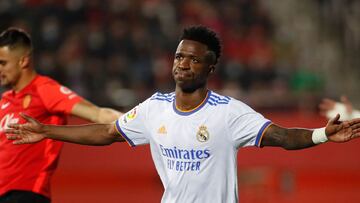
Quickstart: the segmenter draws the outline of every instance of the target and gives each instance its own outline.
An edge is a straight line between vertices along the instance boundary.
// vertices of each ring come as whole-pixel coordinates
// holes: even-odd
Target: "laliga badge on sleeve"
[[[26,95],[23,100],[23,101],[22,105],[24,109],[27,109],[28,108],[30,104],[32,99],[31,95]]]
[[[123,119],[122,119],[124,124],[125,124],[135,119],[137,115],[137,106],[135,107],[131,110],[125,114],[123,115]]]
[[[67,95],[72,93],[72,91],[71,90],[64,86],[60,86],[60,92],[63,94]]]

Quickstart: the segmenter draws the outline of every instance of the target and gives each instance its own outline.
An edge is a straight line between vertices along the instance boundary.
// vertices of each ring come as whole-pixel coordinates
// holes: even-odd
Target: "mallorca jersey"
[[[151,153],[156,168],[165,189],[162,199],[163,203],[221,202],[232,203],[238,202],[237,163],[237,153],[239,148],[249,146],[260,146],[262,135],[271,122],[245,104],[230,97],[220,95],[209,90],[206,99],[197,107],[190,111],[181,111],[175,107],[175,93],[165,94],[157,93],[125,114],[117,120],[115,124],[118,131],[127,141],[132,146],[150,144]]]
[[[4,131],[9,123],[23,123],[26,121],[18,114],[22,112],[33,117],[42,123],[49,124],[64,124],[65,120],[65,115],[70,113],[74,105],[79,102],[82,98],[63,86],[60,85],[55,81],[47,77],[38,75],[24,88],[20,92],[16,93],[12,90],[5,92],[2,96],[0,103],[0,195],[12,190],[23,190],[32,191],[50,197],[50,179],[56,167],[60,151],[62,146],[61,142],[45,139],[35,144],[17,145],[13,145],[11,140],[7,140]]]

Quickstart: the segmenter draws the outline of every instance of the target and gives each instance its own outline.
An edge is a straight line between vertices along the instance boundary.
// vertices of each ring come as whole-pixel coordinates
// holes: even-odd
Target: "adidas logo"
[[[157,133],[160,134],[167,134],[167,130],[166,130],[165,126],[161,126],[158,130]]]

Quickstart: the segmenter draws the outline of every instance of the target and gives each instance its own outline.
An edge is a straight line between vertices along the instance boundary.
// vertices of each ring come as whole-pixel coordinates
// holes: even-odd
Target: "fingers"
[[[351,134],[351,139],[360,137],[360,123],[357,123],[351,126],[352,131]]]
[[[18,145],[25,144],[29,144],[29,142],[27,142],[27,141],[23,139],[21,139],[13,141],[13,144]]]
[[[353,132],[353,133],[357,134],[360,133],[360,128],[356,128],[358,129],[354,129]]]
[[[6,136],[8,140],[14,140],[13,143],[13,144],[18,145],[23,144],[27,144],[30,142],[27,142],[25,138],[22,136],[18,134],[7,134]],[[12,132],[16,133],[20,133],[16,131],[18,130],[15,131],[17,132],[13,131]]]
[[[360,130],[356,131],[358,132],[354,131],[352,133],[351,139],[355,138],[359,138],[360,136]]]
[[[20,129],[20,125],[18,124],[8,124],[6,130],[5,128],[5,133],[11,133],[10,130],[16,129]]]
[[[354,129],[360,128],[360,123],[353,123],[352,125],[351,123],[351,128]]]
[[[360,128],[360,119],[352,119],[354,120],[345,121],[341,123],[341,128],[349,128],[353,130],[356,129]]]
[[[10,140],[14,140],[21,139],[21,136],[16,134],[10,134],[5,136],[8,138],[6,139]]]
[[[21,112],[20,115],[22,117],[28,122],[36,122],[34,121],[36,120],[31,117]]]
[[[339,118],[340,120],[340,114],[335,114],[337,115],[333,118],[329,120],[329,124],[339,124],[340,123]]]
[[[20,134],[20,132],[19,128],[9,128],[5,129],[5,134]]]
[[[360,118],[355,118],[357,119],[354,119],[347,121],[350,125],[355,125],[360,123]]]

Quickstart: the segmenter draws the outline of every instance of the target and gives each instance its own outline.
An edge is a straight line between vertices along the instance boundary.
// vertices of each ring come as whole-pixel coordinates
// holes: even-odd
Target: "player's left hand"
[[[330,119],[326,126],[325,131],[329,141],[336,142],[346,142],[350,140],[355,138],[360,137],[360,119],[354,119],[346,121],[339,121],[340,117],[338,113],[334,118]]]

